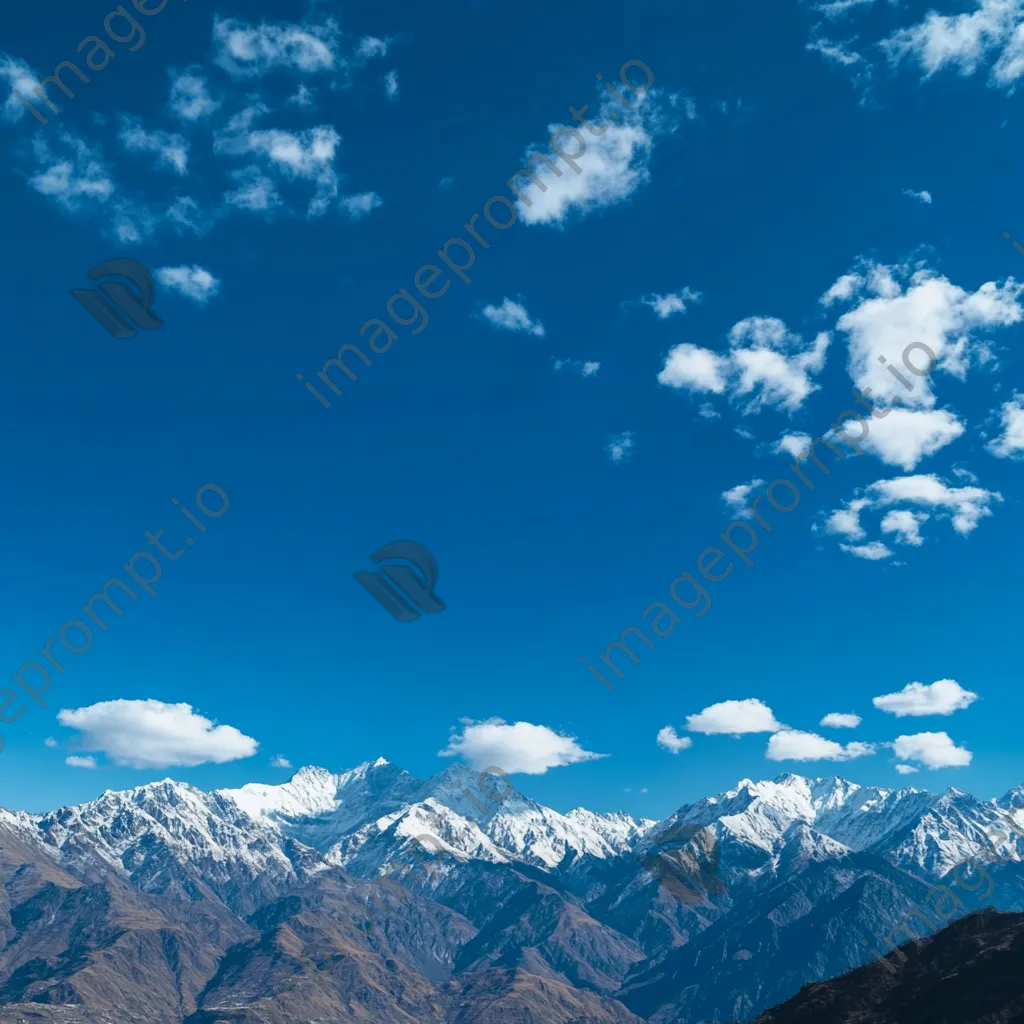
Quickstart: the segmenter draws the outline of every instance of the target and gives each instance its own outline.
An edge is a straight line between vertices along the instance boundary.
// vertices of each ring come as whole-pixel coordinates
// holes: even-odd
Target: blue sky
[[[2,106],[5,317],[9,366],[3,406],[7,581],[0,650],[13,675],[131,558],[159,528],[177,560],[163,558],[156,598],[140,596],[80,655],[61,651],[44,710],[20,692],[7,704],[0,784],[0,804],[38,810],[170,775],[208,788],[288,779],[277,758],[339,770],[381,755],[423,776],[459,757],[520,768],[517,784],[545,803],[660,817],[702,794],[786,771],[996,796],[1024,779],[1015,668],[1020,484],[1024,259],[1001,234],[1024,238],[1016,133],[1020,66],[1011,42],[1024,4],[881,4],[726,3],[696,12],[668,4],[640,18],[604,2],[573,9],[460,2],[442,13],[405,3],[215,5],[170,1],[156,14],[135,13],[146,43],[115,19],[109,64],[62,95],[43,126],[13,97]],[[904,393],[876,360],[916,340],[934,349],[938,364],[899,413],[875,422],[865,454],[836,462],[791,514],[773,513],[752,560],[709,588],[714,606],[699,619],[679,608],[680,624],[608,691],[583,668],[655,603],[742,510],[745,485],[789,475],[781,438],[823,433],[866,383],[883,397]],[[621,109],[578,162],[541,192],[505,232],[487,226],[472,269],[427,307],[429,323],[376,356],[328,410],[301,387],[389,301],[494,194],[515,198],[505,183],[585,103],[595,120]],[[24,92],[103,26],[109,5],[63,2],[13,12],[0,59],[0,86]],[[437,557],[445,612],[398,624],[353,579],[375,549],[402,538],[424,543]],[[162,329],[114,340],[69,295],[99,262],[128,255],[154,271]],[[199,536],[170,499],[196,510],[195,491],[212,482],[229,494],[230,508]],[[650,67],[654,86],[625,110],[603,89],[630,59]],[[818,724],[829,712],[857,715],[855,728]]]

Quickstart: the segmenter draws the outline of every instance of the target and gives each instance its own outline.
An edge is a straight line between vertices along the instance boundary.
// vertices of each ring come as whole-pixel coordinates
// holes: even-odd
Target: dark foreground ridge
[[[911,942],[900,948],[908,960],[900,966],[897,952],[887,958],[898,970],[893,974],[881,962],[872,962],[840,977],[804,986],[794,998],[758,1017],[754,1024],[1007,1024],[1024,1020],[1024,913],[1000,913],[987,908],[956,921],[938,933],[918,943]]]

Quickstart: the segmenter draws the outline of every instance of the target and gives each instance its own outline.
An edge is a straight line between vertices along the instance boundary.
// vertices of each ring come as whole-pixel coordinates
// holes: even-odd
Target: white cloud
[[[295,93],[285,101],[287,105],[294,105],[303,108],[311,107],[314,103],[315,91],[304,83],[299,83],[298,87]]]
[[[653,293],[642,297],[639,301],[653,309],[656,315],[661,319],[665,319],[675,314],[680,314],[686,312],[686,303],[700,301],[701,293],[694,291],[687,286],[675,292],[662,295]]]
[[[509,724],[498,717],[484,721],[460,720],[463,727],[462,731],[453,733],[446,748],[438,752],[438,756],[447,757],[459,756],[472,767],[481,770],[493,765],[510,774],[519,773],[534,775],[545,774],[549,769],[609,756],[590,752],[582,748],[574,737],[558,733],[546,726],[523,722]]]
[[[43,742],[46,747],[50,748],[54,748],[58,746],[58,742],[55,738],[51,737],[46,737]]]
[[[204,214],[195,200],[187,196],[177,198],[167,210],[165,214],[166,219],[181,233],[186,230],[191,231],[198,235],[204,234],[211,227],[211,219]]]
[[[874,745],[861,742],[851,742],[844,745],[813,733],[790,729],[784,729],[775,733],[770,737],[765,758],[775,761],[789,760],[808,761],[826,760],[831,761],[843,761],[870,755],[875,753]]]
[[[154,270],[154,278],[161,284],[202,305],[219,292],[221,282],[207,270],[197,265],[188,266],[183,265],[176,267],[162,267]]]
[[[385,83],[385,91],[388,99],[393,101],[397,99],[399,91],[398,77],[397,70],[393,69],[386,74],[384,81]]]
[[[685,388],[692,391],[721,394],[726,390],[727,378],[731,368],[729,358],[689,343],[681,343],[671,349],[665,359],[664,365],[657,378],[659,383],[677,388]]]
[[[729,332],[730,350],[726,355],[685,343],[671,349],[658,376],[659,383],[698,392],[707,391],[720,394],[728,390],[733,399],[751,396],[744,409],[744,414],[753,414],[768,406],[792,413],[819,387],[810,378],[823,368],[830,337],[827,332],[820,333],[810,344],[788,330],[781,320],[768,317],[751,317],[736,323]]]
[[[963,380],[971,366],[988,362],[992,354],[981,333],[1020,322],[1024,315],[1019,299],[1024,286],[1010,278],[1002,285],[987,281],[971,293],[925,267],[889,266],[863,260],[858,274],[843,275],[825,294],[822,301],[854,300],[857,304],[838,318],[836,329],[847,334],[849,342],[848,372],[858,388],[869,391],[872,404],[887,406],[895,399],[911,408],[930,409],[936,404],[933,390],[938,374],[945,373]],[[929,376],[917,376],[903,364],[903,354],[911,344],[924,346],[934,354],[936,363]],[[907,353],[909,361],[920,371],[927,371],[929,356],[921,347]],[[914,387],[910,390],[889,372],[892,366]]]
[[[221,103],[213,99],[208,91],[207,80],[197,68],[182,72],[171,69],[170,73],[172,81],[169,102],[170,107],[175,116],[184,121],[193,122],[209,116],[221,107]]]
[[[536,152],[551,160],[558,173],[535,159],[534,166],[539,186],[523,175],[515,179],[522,197],[516,202],[519,216],[525,225],[544,224],[562,226],[572,213],[583,215],[625,200],[650,179],[648,166],[654,138],[660,130],[660,118],[651,92],[637,98],[628,112],[617,100],[606,95],[602,97],[600,113],[591,121],[595,128],[605,128],[598,135],[591,134],[584,126],[551,124],[547,128],[552,138],[562,129],[557,142],[564,151],[571,154],[580,148],[569,130],[576,131],[583,139],[587,149],[575,160],[581,171],[577,173],[545,145],[530,147],[520,163],[523,168]]]
[[[919,769],[913,766],[905,764],[895,764],[895,770],[900,774],[906,774],[917,773]]]
[[[968,707],[979,698],[978,694],[964,689],[954,679],[943,679],[927,685],[916,682],[909,683],[901,691],[872,698],[875,708],[899,717],[912,716],[939,715],[945,716]]]
[[[921,460],[951,443],[964,433],[964,425],[956,416],[946,410],[934,409],[910,409],[892,408],[884,417],[871,419],[869,436],[857,443],[887,464],[898,466],[907,472],[913,470]],[[852,437],[855,423],[848,420],[843,428]],[[856,433],[862,433],[858,425]]]
[[[924,204],[932,204],[932,195],[927,191],[915,191],[911,189],[903,189],[902,194],[908,197],[917,199],[920,202]]]
[[[611,437],[612,438],[606,446],[605,450],[613,462],[618,463],[628,458],[635,445],[631,431],[627,431]]]
[[[721,418],[721,414],[716,410],[710,402],[703,402],[698,408],[698,415],[705,419],[716,419]]]
[[[811,435],[800,432],[784,433],[772,446],[773,454],[787,454],[795,458],[808,450],[812,440]]]
[[[874,561],[884,560],[892,556],[891,550],[883,543],[879,541],[872,541],[866,544],[856,545],[840,544],[841,550],[865,560]]]
[[[953,15],[942,15],[932,10],[917,24],[900,29],[880,43],[891,63],[896,64],[907,58],[917,61],[926,79],[944,68],[953,68],[960,76],[972,76],[983,63],[994,60],[989,70],[989,84],[994,87],[1011,87],[1024,72],[1024,8],[1018,0],[977,0],[973,10]]]
[[[930,518],[927,513],[914,513],[907,510],[891,510],[883,518],[880,525],[881,532],[894,534],[897,542],[913,546],[919,546],[923,545],[923,539],[920,535],[920,526]]]
[[[1024,396],[1015,393],[1012,398],[1001,405],[1001,419],[1002,431],[999,437],[986,445],[987,450],[996,457],[1017,459],[1024,456]]]
[[[952,739],[944,732],[927,732],[911,735],[901,735],[893,742],[893,748],[899,760],[916,761],[931,769],[937,769],[947,767],[964,767],[970,765],[973,754],[964,747],[957,747]]]
[[[660,729],[657,735],[657,744],[674,754],[678,754],[682,750],[690,748],[693,742],[691,738],[678,736],[674,728],[669,725]]]
[[[543,324],[538,321],[532,320],[524,305],[504,297],[501,306],[488,305],[483,308],[482,315],[494,326],[501,329],[517,332],[527,332],[537,336],[543,336],[545,332]]]
[[[307,215],[312,218],[323,215],[339,191],[339,176],[334,167],[334,160],[341,137],[332,125],[322,125],[296,132],[277,129],[252,130],[252,123],[266,112],[266,108],[258,104],[242,110],[232,118],[226,127],[214,135],[214,152],[236,156],[252,154],[263,155],[272,170],[288,180],[303,180],[315,184],[315,196],[308,204]],[[248,209],[266,209],[266,206],[248,205]],[[269,202],[269,194],[265,188],[260,190]],[[232,205],[247,205],[236,198]]]
[[[227,205],[254,212],[265,212],[282,205],[282,200],[273,181],[254,166],[232,172],[231,176],[239,184],[239,188],[224,194],[224,200]]]
[[[62,133],[47,139],[37,135],[33,141],[34,154],[41,168],[30,180],[30,185],[42,194],[53,199],[67,211],[76,211],[89,202],[105,204],[115,192],[115,186],[98,152],[90,148],[78,137],[70,133]],[[61,155],[56,154],[55,149],[62,150]]]
[[[819,722],[820,726],[832,728],[855,728],[861,724],[862,719],[858,715],[850,713],[828,713]]]
[[[275,68],[288,68],[306,73],[334,70],[340,62],[336,49],[338,26],[331,20],[320,26],[262,22],[258,27],[234,18],[224,19],[214,16],[213,38],[216,50],[215,62],[233,75],[243,77],[263,74]]]
[[[34,92],[41,84],[26,62],[5,53],[0,53],[0,79],[6,80],[12,91],[5,101],[0,114],[7,122],[16,122],[23,116],[30,113],[14,95],[15,90],[30,102],[36,98]]]
[[[372,58],[385,56],[388,51],[389,46],[389,42],[372,36],[367,36],[361,40],[356,50],[356,56],[364,60]]]
[[[600,362],[594,361],[584,361],[572,359],[558,359],[554,361],[554,370],[560,370],[566,367],[584,377],[590,377],[596,375],[600,368]]]
[[[863,490],[864,496],[846,503],[844,507],[831,513],[826,520],[826,532],[844,536],[850,540],[860,540],[866,536],[859,517],[863,511],[888,509],[899,505],[928,509],[927,513],[899,510],[899,514],[887,513],[882,520],[882,532],[894,535],[900,543],[920,546],[920,526],[931,518],[949,520],[957,533],[967,535],[977,527],[981,519],[992,514],[991,504],[1003,500],[1001,494],[975,486],[953,487],[933,474],[918,474],[877,481]],[[861,557],[885,558],[891,554],[884,545],[876,541],[858,548],[842,545],[842,549]]]
[[[157,166],[164,164],[171,166],[182,176],[187,170],[189,144],[183,136],[162,131],[151,131],[143,128],[139,119],[124,117],[122,121],[119,138],[124,148],[130,152],[148,152],[157,154]]]
[[[849,67],[864,64],[864,58],[858,52],[849,50],[841,43],[833,42],[822,36],[819,37],[806,44],[806,49],[819,54],[826,59],[842,66]]]
[[[101,702],[83,708],[59,710],[57,717],[59,724],[78,730],[81,734],[73,743],[79,749],[102,752],[117,765],[145,769],[227,762],[253,756],[259,744],[232,726],[218,725],[197,713],[187,703],[169,704],[154,699],[142,700],[119,699]]]
[[[65,764],[72,767],[88,769],[96,769],[98,766],[94,757],[90,756],[82,756],[72,755],[65,758]]]
[[[720,734],[738,736],[746,733],[775,732],[784,728],[775,718],[772,710],[759,699],[752,698],[741,700],[729,700],[711,705],[695,715],[688,716],[686,727],[688,731],[711,735]]]
[[[272,759],[271,764],[274,767],[289,769],[293,767],[291,762],[285,757],[278,755]]]
[[[350,220],[356,221],[367,215],[377,208],[383,205],[383,201],[379,195],[373,191],[345,196],[340,201],[339,206],[341,210],[347,214]]]
[[[852,10],[867,4],[871,4],[875,0],[831,0],[829,2],[818,4],[815,9],[830,19],[834,19],[847,13]]]
[[[1001,494],[973,486],[951,487],[932,473],[876,481],[866,489],[873,507],[885,507],[902,503],[927,507],[933,510],[937,516],[951,517],[954,531],[964,535],[973,531],[981,519],[992,514],[990,506],[993,501],[1003,501]]]
[[[720,497],[732,513],[741,514],[749,505],[751,494],[766,482],[761,479],[753,479],[747,483],[739,484],[723,492]]]

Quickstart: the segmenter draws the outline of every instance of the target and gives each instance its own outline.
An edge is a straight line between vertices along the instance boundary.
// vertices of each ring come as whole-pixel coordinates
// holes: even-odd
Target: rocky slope
[[[105,1021],[116,1008],[121,1021],[296,1024],[316,1021],[581,1022],[749,1020],[809,984],[855,969],[965,859],[979,852],[990,826],[1011,834],[985,884],[958,888],[961,915],[988,903],[1004,910],[1024,909],[1023,845],[1005,825],[1024,801],[1024,788],[989,803],[952,789],[939,796],[915,789],[891,791],[787,774],[763,783],[744,779],[733,789],[684,806],[663,823],[577,809],[563,815],[530,799],[498,771],[482,775],[457,764],[423,781],[380,758],[339,774],[307,766],[282,786],[251,785],[208,793],[170,779],[37,816],[0,810],[0,1021]]]

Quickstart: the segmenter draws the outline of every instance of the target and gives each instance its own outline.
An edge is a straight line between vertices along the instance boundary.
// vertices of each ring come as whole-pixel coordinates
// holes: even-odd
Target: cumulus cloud
[[[606,95],[602,97],[600,115],[594,119],[605,129],[595,136],[576,125],[549,124],[548,130],[552,139],[559,132],[557,143],[570,155],[579,148],[569,130],[578,131],[587,149],[575,162],[582,170],[578,173],[563,163],[547,145],[532,146],[522,158],[522,166],[535,172],[539,185],[520,174],[515,180],[519,196],[516,208],[524,225],[547,224],[561,227],[572,214],[583,215],[626,200],[651,177],[648,166],[654,139],[661,131],[661,119],[652,92],[637,97],[628,111],[616,100]],[[538,157],[549,159],[553,168]]]
[[[293,767],[292,763],[285,757],[278,755],[272,759],[271,764],[274,767],[289,769]]]
[[[71,755],[65,758],[65,764],[72,767],[88,769],[96,769],[98,766],[94,757],[90,756],[83,756]]]
[[[841,550],[861,559],[871,561],[878,561],[886,559],[892,556],[892,551],[883,543],[879,541],[872,541],[865,544],[856,545],[840,544]]]
[[[897,466],[908,472],[914,469],[921,460],[953,442],[965,432],[964,424],[951,412],[939,409],[917,410],[893,408],[884,417],[871,420],[868,436],[858,444],[885,463]]]
[[[784,728],[775,718],[772,710],[759,699],[752,698],[740,700],[728,700],[714,704],[693,715],[688,716],[686,727],[688,731],[710,735],[720,734],[737,736],[748,733],[775,732]]]
[[[848,372],[859,389],[869,389],[872,403],[885,406],[899,402],[913,409],[931,409],[935,404],[934,388],[937,376],[944,373],[963,380],[972,366],[984,364],[991,354],[983,334],[1021,322],[1024,315],[1019,299],[1024,286],[1009,278],[1001,285],[988,281],[971,293],[926,267],[890,266],[863,260],[856,273],[841,276],[821,299],[827,306],[836,301],[852,302],[854,306],[839,317],[835,329],[847,335],[849,343]],[[904,366],[903,355],[910,345],[918,346],[907,352],[908,361],[920,371],[928,371],[929,359],[925,347],[934,354],[935,364],[929,376],[918,376]],[[914,386],[910,391],[887,369],[892,365]]]
[[[51,737],[46,737],[43,742],[46,747],[50,748],[54,748],[58,746],[58,742],[55,738]]]
[[[765,758],[775,761],[789,760],[808,761],[826,760],[831,761],[843,761],[870,755],[875,753],[875,745],[859,742],[851,742],[844,745],[813,733],[792,729],[784,729],[775,733],[770,737]]]
[[[181,120],[188,122],[194,122],[210,116],[221,106],[220,102],[213,99],[209,92],[206,78],[197,67],[180,72],[170,68],[171,86],[169,105],[172,113]]]
[[[751,495],[766,482],[762,479],[756,478],[746,483],[736,485],[721,493],[721,498],[732,513],[742,515],[750,502]],[[751,518],[747,514],[745,518]]]
[[[500,306],[488,305],[483,308],[482,316],[497,328],[517,332],[525,332],[538,336],[542,336],[546,333],[543,324],[532,319],[523,304],[504,297]]]
[[[546,773],[549,769],[592,760],[609,756],[588,751],[581,747],[576,738],[556,732],[546,726],[523,722],[509,724],[499,717],[483,721],[460,719],[463,729],[453,733],[446,748],[437,753],[442,757],[460,757],[473,768],[481,770],[491,766],[499,767],[509,774],[519,773],[537,775]]]
[[[612,437],[604,449],[614,463],[620,463],[630,456],[635,445],[632,431],[626,431]]]
[[[919,768],[906,764],[895,764],[895,770],[900,774],[909,774],[918,772]]]
[[[672,315],[685,313],[688,302],[698,302],[702,294],[695,291],[686,286],[677,291],[663,295],[654,293],[642,297],[639,302],[651,308],[660,319],[666,319]]]
[[[964,747],[957,747],[952,739],[944,732],[927,732],[911,735],[901,735],[893,742],[893,748],[900,761],[917,761],[930,769],[937,769],[947,767],[964,767],[970,764],[973,756],[971,752]]]
[[[913,546],[919,546],[923,545],[923,539],[920,535],[920,526],[929,519],[928,513],[916,513],[905,510],[891,510],[883,518],[880,525],[881,533],[889,533],[894,535],[897,542]]]
[[[862,719],[858,715],[850,713],[828,713],[820,720],[819,725],[831,728],[855,728],[861,724]]]
[[[657,744],[674,754],[678,754],[682,750],[690,748],[693,742],[691,738],[678,736],[674,728],[669,725],[660,729],[657,735]]]
[[[977,528],[980,520],[992,514],[991,504],[1003,501],[1001,493],[970,485],[955,488],[933,474],[919,474],[877,481],[862,490],[863,496],[848,502],[826,518],[825,532],[842,535],[849,540],[862,540],[866,535],[860,516],[867,510],[882,511],[898,506],[913,507],[889,512],[882,519],[882,532],[893,535],[899,543],[919,546],[922,541],[920,526],[930,519],[949,520],[955,532],[965,536]],[[875,540],[874,556],[862,550],[873,545],[862,545],[859,549],[841,545],[843,549],[863,557],[888,557],[882,553],[883,545]]]
[[[808,450],[812,440],[811,435],[801,432],[784,433],[773,445],[771,450],[775,454],[785,454],[795,458]]]
[[[200,765],[206,763],[223,763],[255,755],[258,742],[229,725],[218,725],[194,711],[188,703],[168,704],[155,699],[141,700],[119,699],[101,702],[83,708],[59,710],[57,717],[59,724],[78,730],[80,734],[72,743],[78,749],[103,753],[117,765],[145,769]]]
[[[827,332],[820,333],[809,343],[789,330],[782,320],[768,317],[751,317],[737,323],[730,329],[728,353],[719,353],[687,343],[680,344],[669,351],[658,377],[659,383],[695,392],[728,393],[733,400],[746,399],[743,414],[754,414],[765,408],[774,408],[790,413],[798,410],[807,397],[820,387],[810,379],[823,368],[830,337]]]
[[[154,277],[160,284],[177,292],[201,305],[205,305],[208,300],[219,292],[221,282],[207,270],[197,265],[188,266],[184,265],[176,267],[162,267],[154,270]]]
[[[355,221],[361,219],[383,204],[381,197],[374,191],[345,196],[341,199],[339,205],[340,209],[348,215],[349,219]]]
[[[251,25],[239,19],[214,17],[213,37],[216,53],[214,62],[231,74],[240,77],[262,75],[273,69],[286,68],[305,73],[313,73],[333,70],[339,66],[340,59],[336,49],[339,35],[337,24],[330,20],[321,25],[305,25],[263,22],[258,25]]]
[[[903,189],[902,194],[908,197],[913,198],[924,204],[932,204],[932,195],[927,191],[917,191],[910,189]]]
[[[1018,459],[1024,456],[1024,396],[1015,393],[1012,398],[1001,405],[1001,434],[986,445],[988,451],[997,457]]]
[[[899,717],[912,716],[939,715],[947,716],[968,707],[979,698],[978,694],[963,688],[953,679],[941,679],[927,686],[918,682],[909,683],[900,691],[872,698],[875,708]]]
[[[393,101],[397,100],[399,91],[398,74],[396,69],[392,69],[384,76],[385,91],[388,99]]]

